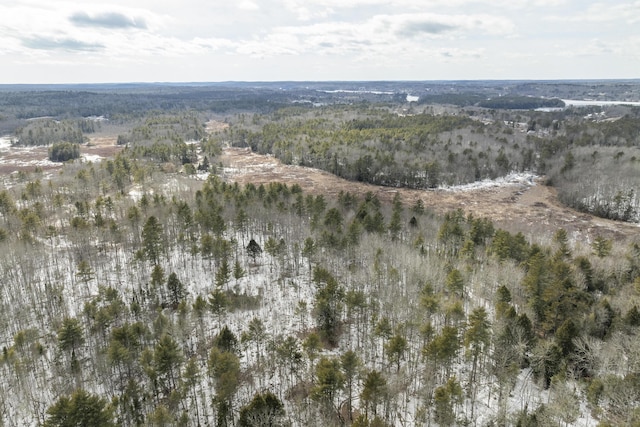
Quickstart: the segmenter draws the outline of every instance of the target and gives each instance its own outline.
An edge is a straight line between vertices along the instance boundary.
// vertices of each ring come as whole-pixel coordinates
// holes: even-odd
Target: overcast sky
[[[35,0],[3,0],[0,4],[0,83],[187,82],[208,81],[349,80],[537,79],[640,78],[640,1],[538,0],[146,0],[81,1]]]

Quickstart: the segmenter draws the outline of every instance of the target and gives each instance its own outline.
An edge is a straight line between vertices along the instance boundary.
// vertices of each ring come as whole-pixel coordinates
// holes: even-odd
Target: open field
[[[409,207],[421,198],[426,207],[438,213],[442,213],[459,208],[474,215],[490,218],[501,227],[530,234],[541,232],[553,232],[559,228],[565,228],[574,238],[590,240],[597,235],[618,238],[638,233],[640,229],[637,225],[607,220],[581,213],[561,205],[553,188],[542,184],[542,179],[532,182],[502,183],[498,185],[486,185],[473,188],[426,190],[382,187],[359,182],[351,182],[317,169],[282,164],[277,158],[253,153],[248,149],[226,148],[220,160],[224,166],[223,177],[227,180],[245,184],[251,182],[255,184],[274,182],[282,182],[291,185],[296,183],[307,192],[336,196],[340,191],[349,192],[361,196],[371,191],[384,201],[391,201],[398,191],[403,201]]]
[[[242,184],[251,182],[257,185],[270,182],[296,183],[307,192],[335,197],[342,191],[362,196],[369,191],[375,194],[383,201],[391,201],[398,191],[406,206],[411,206],[420,198],[426,207],[437,213],[442,213],[459,208],[474,215],[491,218],[498,226],[530,235],[545,232],[552,232],[559,228],[564,228],[576,239],[590,241],[597,235],[616,238],[637,234],[640,230],[637,225],[607,220],[573,210],[559,203],[555,189],[544,185],[543,178],[532,180],[522,179],[450,189],[424,190],[384,187],[358,182],[348,181],[318,169],[284,164],[274,157],[255,153],[247,149],[226,147],[219,160],[224,166],[222,174],[225,180]],[[33,171],[35,167],[45,170],[61,169],[62,164],[48,161],[46,147],[29,147],[25,148],[9,147],[5,144],[0,147],[0,175],[18,171]],[[116,145],[116,137],[111,135],[100,135],[92,138],[88,144],[81,146],[81,156],[86,161],[96,161],[114,156],[123,147]]]

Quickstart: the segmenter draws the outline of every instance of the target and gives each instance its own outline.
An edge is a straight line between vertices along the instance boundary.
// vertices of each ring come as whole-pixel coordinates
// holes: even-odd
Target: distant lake
[[[562,99],[566,106],[598,106],[619,105],[623,105],[640,106],[640,102],[632,101],[610,101],[588,100],[572,100]]]

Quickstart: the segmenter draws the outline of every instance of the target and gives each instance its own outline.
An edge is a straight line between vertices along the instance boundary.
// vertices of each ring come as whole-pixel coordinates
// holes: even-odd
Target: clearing
[[[499,226],[514,232],[521,231],[526,235],[547,234],[563,227],[574,239],[590,241],[597,235],[617,239],[635,235],[640,231],[639,225],[608,220],[581,213],[564,206],[559,202],[554,188],[543,185],[542,178],[535,181],[516,180],[495,185],[483,185],[449,189],[423,190],[385,187],[349,181],[313,168],[283,164],[273,156],[256,154],[247,148],[232,148],[226,147],[220,160],[224,167],[223,176],[225,180],[243,184],[251,182],[257,185],[270,182],[281,182],[290,185],[296,183],[306,192],[336,196],[342,191],[361,196],[368,192],[376,194],[382,201],[391,201],[398,191],[405,206],[411,206],[420,198],[426,207],[438,213],[442,213],[459,208],[476,216],[489,218]]]

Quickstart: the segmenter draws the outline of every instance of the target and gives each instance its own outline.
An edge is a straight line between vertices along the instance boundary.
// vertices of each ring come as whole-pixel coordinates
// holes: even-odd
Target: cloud
[[[249,11],[255,11],[260,9],[260,6],[254,2],[250,0],[243,0],[237,5],[238,9]]]
[[[515,26],[508,19],[485,15],[399,14],[397,15],[377,15],[361,22],[333,21],[302,25],[275,27],[270,32],[259,37],[236,41],[235,53],[260,58],[309,55],[328,57],[332,56],[349,57],[355,60],[374,57],[396,58],[405,57],[410,58],[423,55],[446,58],[469,58],[481,56],[484,52],[481,47],[451,46],[463,39],[477,41],[489,37],[512,35]]]
[[[44,50],[82,51],[95,51],[104,49],[105,46],[99,43],[90,43],[71,38],[50,38],[38,36],[34,36],[34,37],[23,39],[22,44],[26,47],[31,49]]]
[[[124,29],[129,28],[146,29],[147,25],[145,19],[140,17],[130,17],[118,12],[109,12],[99,13],[91,16],[85,12],[78,12],[69,17],[69,19],[74,25],[82,27],[97,27],[113,29]]]
[[[373,18],[382,29],[388,28],[392,33],[402,37],[429,36],[439,36],[450,32],[452,36],[461,37],[468,35],[476,35],[483,34],[504,36],[513,33],[515,25],[508,19],[503,17],[483,14],[466,15],[462,14],[453,14],[449,15],[441,14],[420,13],[414,14],[380,15]]]
[[[421,34],[438,34],[453,30],[457,27],[439,22],[431,21],[423,21],[421,22],[408,22],[398,33],[405,36],[413,36]]]
[[[569,16],[565,15],[547,17],[547,20],[563,22],[583,22],[594,23],[615,22],[618,24],[626,23],[627,24],[636,24],[640,22],[640,1],[637,0],[632,2],[622,2],[618,4],[604,3],[593,3],[584,11]]]

